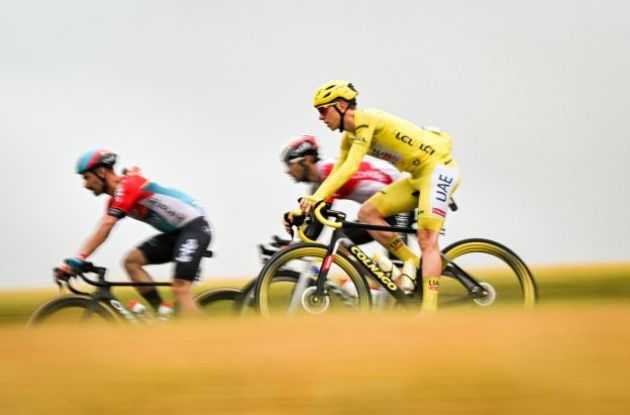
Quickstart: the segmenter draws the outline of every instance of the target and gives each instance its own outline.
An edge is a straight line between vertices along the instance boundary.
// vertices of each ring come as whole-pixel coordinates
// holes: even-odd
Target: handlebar
[[[79,278],[89,285],[108,288],[109,287],[132,286],[136,287],[141,286],[148,286],[152,287],[163,286],[172,286],[171,282],[114,282],[105,280],[106,268],[97,266],[90,262],[86,262],[79,270],[73,270],[65,284],[70,291],[76,294],[83,295],[87,295],[87,293],[77,290],[70,282],[72,278]],[[97,275],[98,279],[93,279],[86,276],[85,273],[92,273]],[[62,288],[62,283],[58,280],[56,280],[57,284]]]
[[[285,221],[291,219],[292,226],[295,226],[297,229],[297,234],[300,240],[304,242],[316,242],[309,238],[305,233],[306,228],[308,225],[307,216],[300,210],[295,210],[289,212],[285,214]],[[291,227],[291,236],[293,239],[293,231]]]
[[[341,221],[336,222],[330,221],[321,214],[321,211],[326,205],[324,201],[320,201],[315,205],[315,209],[313,210],[313,214],[317,221],[326,226],[333,227],[331,228],[337,229],[341,228],[343,224],[343,220],[345,219],[345,215],[341,212],[334,211],[330,210],[326,213],[330,216],[332,216],[336,219]]]
[[[328,206],[324,201],[319,201],[309,215],[300,210],[291,211],[285,215],[295,218],[301,218],[297,220],[293,219],[293,226],[296,226],[298,236],[302,242],[316,242],[308,237],[305,232],[309,222],[309,217],[313,218],[323,225],[337,229],[341,228],[346,217],[345,213],[337,211],[329,210],[326,211],[326,215],[335,219],[335,221],[328,220],[321,211]],[[292,231],[291,234],[293,236]]]

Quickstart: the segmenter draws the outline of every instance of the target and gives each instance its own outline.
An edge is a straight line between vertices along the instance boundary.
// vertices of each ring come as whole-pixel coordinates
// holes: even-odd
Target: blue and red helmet
[[[83,154],[79,159],[76,166],[76,173],[81,174],[94,169],[100,166],[111,168],[116,164],[117,154],[107,150],[101,149],[99,150],[91,150]]]

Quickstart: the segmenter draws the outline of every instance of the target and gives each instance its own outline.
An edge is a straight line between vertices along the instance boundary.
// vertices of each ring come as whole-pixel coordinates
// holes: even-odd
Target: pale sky
[[[630,199],[625,181],[630,177],[630,147],[627,128],[630,117],[630,3],[624,0],[506,0],[274,1],[53,1],[0,0],[0,163],[4,201],[0,215],[0,287],[51,286],[51,268],[76,253],[104,212],[105,197],[95,198],[74,173],[75,160],[86,150],[104,147],[119,153],[120,167],[139,165],[150,180],[181,190],[198,199],[207,209],[214,228],[214,259],[204,261],[203,278],[254,275],[260,267],[256,246],[279,232],[282,213],[293,208],[307,187],[291,183],[278,159],[281,146],[292,136],[307,132],[320,137],[327,158],[337,155],[340,135],[321,124],[311,104],[315,88],[329,79],[349,79],[359,88],[359,107],[381,109],[422,125],[439,126],[453,137],[453,153],[460,166],[463,180],[456,196],[461,209],[448,217],[443,245],[465,237],[489,237],[509,245],[531,265],[620,261],[630,261],[630,221],[626,213]],[[126,252],[157,232],[152,227],[128,218],[118,224],[108,242],[90,259],[111,269],[111,277],[125,278],[120,261]],[[170,266],[154,268],[156,277],[170,277]],[[343,204],[353,213],[357,206]]]

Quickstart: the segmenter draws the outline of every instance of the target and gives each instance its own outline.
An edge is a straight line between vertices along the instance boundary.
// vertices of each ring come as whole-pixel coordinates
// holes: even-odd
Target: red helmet
[[[297,137],[296,137],[289,140],[283,150],[281,156],[282,161],[287,164],[302,160],[305,155],[313,155],[316,159],[320,158],[318,156],[319,145],[315,136],[307,135],[302,135]]]

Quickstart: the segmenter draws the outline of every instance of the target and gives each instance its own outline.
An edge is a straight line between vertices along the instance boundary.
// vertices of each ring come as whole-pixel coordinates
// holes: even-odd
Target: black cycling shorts
[[[174,278],[192,281],[196,278],[198,271],[200,262],[211,240],[211,234],[209,225],[204,217],[198,217],[181,228],[174,231],[163,233],[155,236],[139,245],[138,248],[144,255],[148,264],[161,264],[169,262],[175,262],[175,269]]]
[[[402,212],[385,218],[385,220],[390,226],[406,227],[404,228],[411,227],[414,217],[414,211]],[[348,228],[343,230],[349,238],[357,245],[365,244],[373,241],[374,240],[366,229],[354,228]],[[406,244],[408,240],[408,234],[400,232],[399,235]]]

